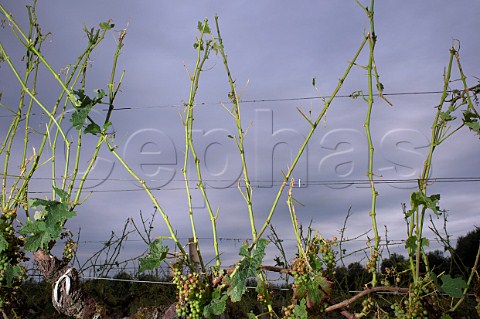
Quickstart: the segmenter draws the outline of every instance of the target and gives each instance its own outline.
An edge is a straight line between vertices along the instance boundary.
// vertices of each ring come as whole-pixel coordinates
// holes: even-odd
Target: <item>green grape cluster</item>
[[[336,264],[335,257],[336,259],[335,253],[333,250],[332,246],[336,246],[337,242],[335,236],[333,241],[329,241],[324,239],[322,239],[322,244],[320,247],[320,252],[322,255],[323,260],[328,271],[329,273],[330,271],[333,275],[333,272],[336,266]]]
[[[203,309],[206,303],[207,291],[206,286],[198,273],[191,273],[187,275],[182,274],[182,270],[178,267],[173,267],[172,271],[173,281],[177,288],[177,300],[176,310],[177,314],[180,318],[195,319],[203,318]]]
[[[379,253],[377,249],[373,249],[373,250],[370,255],[370,257],[366,264],[366,267],[369,273],[375,273],[376,271],[376,267],[379,256]]]
[[[317,255],[321,255],[321,262],[325,268],[324,275],[335,275],[336,259],[336,252],[332,249],[338,245],[337,238],[335,237],[331,240],[327,240],[320,236],[315,236],[309,243],[307,250],[307,254],[311,256],[310,259],[318,259]],[[316,261],[314,260],[310,260],[310,264],[315,265]]]
[[[294,282],[293,286],[294,290],[297,287],[307,284],[310,280],[309,271],[308,266],[306,262],[303,258],[296,258],[293,264],[292,268],[291,273],[294,278]]]
[[[385,286],[391,286],[392,284],[396,285],[400,284],[401,280],[401,276],[397,271],[395,267],[391,268],[387,267],[382,275],[382,277],[381,284]]]
[[[78,244],[71,238],[69,238],[66,242],[64,248],[63,255],[63,259],[69,261],[73,258],[75,254],[78,247]]]
[[[295,319],[294,309],[295,305],[295,303],[293,303],[287,306],[283,309],[284,313],[284,317],[283,315],[282,319]]]
[[[392,304],[391,308],[393,311],[396,318],[428,319],[428,310],[424,306],[424,297],[432,292],[428,284],[419,284],[411,290],[411,292],[401,302]]]
[[[374,300],[370,297],[368,297],[362,301],[362,309],[360,313],[363,315],[367,315],[368,314],[375,308],[376,304]]]

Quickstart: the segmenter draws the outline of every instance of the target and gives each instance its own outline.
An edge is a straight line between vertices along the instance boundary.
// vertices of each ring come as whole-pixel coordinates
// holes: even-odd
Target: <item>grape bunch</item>
[[[336,254],[332,248],[338,246],[337,238],[335,237],[331,240],[327,240],[320,236],[316,236],[311,239],[308,245],[307,250],[307,255],[311,256],[309,261],[312,266],[317,264],[318,255],[321,255],[321,262],[325,268],[324,275],[334,275],[335,271],[334,270],[336,266]]]
[[[395,317],[400,318],[425,319],[429,318],[428,314],[428,310],[424,306],[424,304],[426,296],[432,293],[430,285],[425,283],[421,283],[412,288],[412,289],[408,295],[401,302],[392,304],[391,307],[394,313]]]
[[[368,260],[366,264],[366,267],[369,273],[375,273],[376,271],[376,267],[379,256],[379,254],[378,249],[372,249],[372,251]]]
[[[327,272],[333,275],[334,274],[334,270],[336,266],[335,256],[335,252],[333,250],[332,246],[336,246],[337,245],[336,238],[335,236],[332,241],[327,240],[323,239],[321,241],[322,245],[320,247],[320,252],[322,255],[323,260],[325,265],[327,269]]]
[[[195,319],[203,318],[203,309],[207,301],[207,291],[206,286],[202,279],[198,273],[191,273],[187,275],[182,274],[182,270],[178,267],[173,267],[172,269],[173,281],[177,288],[177,301],[176,310],[177,314],[180,318]]]
[[[401,273],[397,273],[396,267],[386,267],[384,272],[382,276],[381,284],[385,286],[398,285],[401,283]]]
[[[369,296],[369,297],[363,300],[362,303],[362,309],[360,313],[361,314],[364,316],[368,315],[375,307],[376,305],[375,301]]]
[[[295,260],[292,267],[291,273],[294,278],[294,282],[293,287],[294,291],[298,287],[306,285],[310,280],[309,271],[308,266],[306,262],[303,258],[298,257]]]
[[[66,261],[70,261],[75,255],[78,245],[72,238],[69,238],[65,243],[63,254],[63,259]]]
[[[282,319],[295,319],[294,309],[295,305],[295,303],[292,303],[283,309],[284,313],[284,317],[283,315]]]
[[[294,293],[293,299],[291,304],[287,306],[283,309],[284,315],[281,319],[296,319],[295,315],[294,310],[298,300],[304,297],[300,292],[305,285],[310,281],[309,271],[309,267],[306,262],[304,258],[297,257],[294,261],[292,267],[291,274],[294,278],[294,282],[292,286]]]

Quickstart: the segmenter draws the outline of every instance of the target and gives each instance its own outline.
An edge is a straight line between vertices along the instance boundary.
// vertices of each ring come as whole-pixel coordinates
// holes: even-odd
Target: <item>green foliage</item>
[[[461,277],[453,278],[449,275],[444,275],[439,278],[442,280],[442,284],[441,288],[450,296],[454,298],[458,298],[462,297],[463,293],[463,289],[467,287],[466,283]]]
[[[222,314],[225,310],[228,297],[226,294],[222,293],[222,291],[221,287],[217,287],[213,292],[212,294],[212,298],[209,304],[204,307],[203,315],[207,318],[212,318],[212,316],[216,316]]]
[[[203,23],[200,21],[198,21],[197,28],[201,33],[210,34],[211,34],[211,30],[208,24],[208,22],[206,19]]]
[[[8,242],[6,238],[4,237],[3,232],[0,232],[0,253],[1,253],[7,249],[8,247]]]
[[[443,111],[439,113],[441,119],[445,122],[453,121],[457,118],[451,114],[456,110],[456,108],[454,104],[451,104],[446,111]]]
[[[422,191],[416,191],[418,192],[413,192],[411,195],[411,205],[412,209],[407,212],[406,217],[410,217],[418,208],[419,206],[423,206],[428,208],[432,210],[436,215],[439,215],[439,209],[438,205],[437,205],[440,199],[440,194],[435,194],[427,197]]]
[[[33,208],[41,208],[35,215],[36,219],[27,221],[20,231],[20,233],[26,236],[24,249],[27,251],[35,251],[39,249],[50,250],[49,244],[57,240],[62,232],[65,222],[70,218],[76,216],[75,212],[69,209],[67,198],[67,193],[55,187],[55,193],[60,197],[60,201],[55,200],[33,199],[29,199],[29,206]]]
[[[88,97],[83,90],[76,90],[72,92],[77,96],[74,103],[75,111],[72,115],[70,121],[74,127],[78,130],[82,129],[84,125],[87,120],[90,112],[95,105],[101,103],[106,94],[102,89],[95,90],[97,96],[93,98]],[[84,134],[97,134],[101,132],[101,129],[99,125],[90,120],[91,122],[84,130]]]
[[[144,258],[139,258],[140,264],[139,272],[143,272],[148,270],[152,270],[158,268],[162,262],[166,257],[168,252],[168,246],[164,246],[162,239],[157,239],[151,243],[149,247],[149,251],[148,255]]]
[[[469,127],[472,131],[478,135],[480,135],[480,119],[477,114],[474,113],[469,110],[465,110],[463,114],[463,121],[465,125]]]
[[[331,284],[321,273],[315,273],[317,274],[310,275],[308,280],[297,286],[295,295],[297,299],[301,299],[306,298],[308,308],[312,308],[320,305],[323,301],[328,295],[331,291]]]
[[[103,22],[99,23],[99,27],[103,30],[109,30],[113,28],[114,28],[115,25],[113,24],[108,21],[109,22]]]
[[[306,301],[307,300],[303,299],[299,302],[301,303],[294,306],[294,308],[293,313],[295,317],[295,318],[302,319],[307,319],[308,317],[307,309],[306,305]]]
[[[411,236],[406,240],[405,247],[405,248],[410,249],[411,254],[415,254],[415,250],[417,249],[418,245],[418,241],[416,236]],[[420,241],[420,246],[422,247],[426,246],[427,248],[430,244],[430,242],[427,238],[423,237],[422,237]]]
[[[262,238],[258,240],[252,253],[249,252],[247,243],[241,246],[239,255],[243,257],[241,261],[238,263],[236,271],[227,279],[229,285],[227,292],[233,302],[237,302],[241,300],[242,296],[246,290],[246,282],[248,278],[256,277],[258,273],[258,269],[261,265],[265,254],[265,249],[269,242],[268,240]]]
[[[18,265],[7,265],[6,269],[4,270],[4,274],[3,274],[6,280],[6,283],[8,288],[12,288],[15,280],[23,275],[24,275],[24,270]]]

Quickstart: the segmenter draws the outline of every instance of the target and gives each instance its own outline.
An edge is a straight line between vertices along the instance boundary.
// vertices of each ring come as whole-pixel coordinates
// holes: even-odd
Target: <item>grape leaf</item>
[[[405,248],[410,249],[411,254],[414,255],[417,248],[418,241],[416,236],[413,235],[407,238],[405,245]],[[422,237],[420,241],[421,248],[422,247],[426,246],[429,247],[430,243],[431,242],[427,239],[429,238]]]
[[[4,275],[6,279],[7,285],[7,287],[11,288],[13,283],[13,280],[16,278],[20,277],[23,273],[22,269],[20,266],[16,265],[12,265],[8,264],[4,272]]]
[[[443,283],[441,287],[448,295],[454,298],[461,298],[463,294],[463,289],[467,287],[466,283],[462,278],[458,277],[457,278],[453,278],[449,275],[445,275],[441,276],[442,283]]]
[[[455,117],[454,117],[449,113],[451,112],[442,112],[441,111],[440,116],[442,119],[442,120],[446,122],[451,121],[455,119]]]
[[[87,117],[91,110],[91,107],[85,107],[75,111],[72,115],[70,121],[74,127],[78,130],[80,130],[83,126],[87,118]]]
[[[75,111],[72,115],[70,121],[77,130],[81,130],[86,121],[88,116],[92,109],[96,104],[101,103],[102,99],[107,95],[103,89],[94,90],[97,95],[94,99],[90,98],[83,90],[76,90],[72,92],[78,97],[74,105],[75,107]],[[84,130],[84,134],[92,133],[90,134],[95,134],[100,132],[100,128],[98,124],[92,123]]]
[[[198,21],[197,27],[199,31],[207,34],[210,34],[211,32],[210,28],[207,21],[206,20],[204,25],[201,21]]]
[[[411,214],[411,211],[414,211],[417,207],[421,205],[425,206],[430,209],[437,215],[439,215],[439,211],[438,213],[439,208],[437,205],[440,199],[440,194],[435,194],[427,197],[427,196],[420,191],[416,191],[418,192],[413,192],[411,195],[411,202],[412,210],[408,212]]]
[[[56,238],[55,234],[57,233],[57,229],[48,229],[44,221],[27,221],[20,231],[21,234],[28,235],[25,239],[25,250],[33,252],[41,248],[48,249],[48,244],[52,239]]]
[[[231,277],[227,278],[227,282],[229,285],[227,292],[232,302],[236,302],[240,301],[242,296],[246,290],[246,282],[248,278],[255,277],[257,276],[258,270],[262,262],[265,255],[265,249],[269,241],[262,238],[258,240],[252,253],[249,252],[247,243],[241,246],[239,255],[243,257],[242,260],[238,263],[236,271],[233,272]]]
[[[163,260],[166,258],[168,251],[168,246],[164,246],[162,239],[157,239],[150,244],[149,248],[149,252],[145,258],[139,258],[140,263],[139,272],[143,272],[148,270],[152,270],[158,268]]]
[[[212,296],[212,298],[209,304],[204,307],[203,315],[207,318],[212,318],[212,316],[216,316],[222,314],[225,310],[226,306],[226,302],[228,298],[227,294],[222,294],[221,289],[222,288],[218,287],[213,291]]]
[[[321,273],[316,273],[311,276],[307,283],[299,285],[295,287],[294,292],[295,299],[301,299],[306,298],[306,307],[311,308],[321,304],[328,296],[331,292],[331,288],[332,282],[328,281]]]
[[[479,134],[480,136],[480,120],[477,115],[469,110],[465,110],[463,114],[464,118],[463,119],[464,124],[477,134]]]
[[[84,129],[84,133],[87,134],[91,134],[95,135],[99,133],[101,133],[101,129],[99,125],[95,123],[91,123]]]
[[[300,302],[300,304],[295,305],[293,311],[295,318],[302,319],[307,319],[308,317],[306,306],[306,300],[304,299],[303,298]]]
[[[25,242],[25,250],[30,251],[35,251],[41,248],[48,251],[50,242],[58,239],[63,229],[64,223],[70,218],[76,216],[76,213],[68,208],[67,199],[67,193],[59,189],[55,189],[55,191],[60,198],[62,202],[54,200],[34,199],[29,199],[29,205],[32,207],[36,207],[40,206],[42,211],[42,219],[27,221],[20,231],[21,234],[26,235]]]
[[[54,187],[53,186],[55,194],[60,197],[60,202],[64,202],[63,203],[67,202],[69,197],[67,192],[61,189]]]
[[[405,247],[406,249],[410,248],[411,252],[414,252],[416,250],[417,246],[417,240],[416,236],[411,236],[406,240]]]
[[[115,25],[108,22],[100,22],[99,25],[102,30],[108,30],[112,29]]]

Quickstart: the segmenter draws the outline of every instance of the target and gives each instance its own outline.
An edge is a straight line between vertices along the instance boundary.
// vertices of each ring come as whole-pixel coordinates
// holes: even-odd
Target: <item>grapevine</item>
[[[284,309],[284,318],[294,318],[294,311],[298,300],[305,300],[307,308],[318,313],[324,312],[326,307],[329,306],[325,302],[331,292],[331,286],[332,282],[328,279],[334,279],[336,263],[335,260],[336,255],[332,247],[336,245],[336,237],[331,240],[327,240],[320,236],[314,236],[308,243],[303,256],[299,256],[294,260],[291,272],[290,272],[294,279],[292,287],[294,294],[292,304]]]
[[[26,273],[24,267],[20,265],[22,262],[27,260],[24,252],[20,249],[23,245],[23,241],[15,235],[15,230],[13,226],[13,221],[16,215],[16,210],[11,210],[3,213],[0,217],[0,270],[0,308],[2,308],[6,305],[11,304],[14,300],[18,285],[22,280],[26,278]]]

